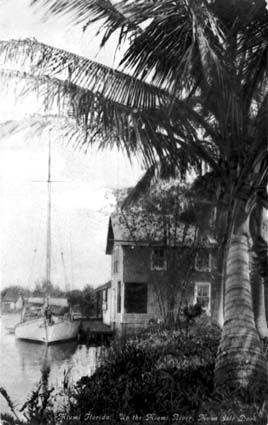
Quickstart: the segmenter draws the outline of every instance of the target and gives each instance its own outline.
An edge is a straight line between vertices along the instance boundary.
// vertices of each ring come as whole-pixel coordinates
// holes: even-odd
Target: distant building
[[[163,317],[164,312],[169,313],[169,299],[173,300],[172,313],[177,313],[182,300],[193,304],[197,302],[201,303],[206,314],[216,317],[219,304],[220,290],[219,282],[213,278],[213,273],[216,269],[215,257],[216,249],[216,242],[213,238],[199,236],[196,227],[174,222],[174,218],[170,216],[161,217],[151,214],[126,212],[112,214],[109,223],[106,250],[106,254],[111,255],[111,280],[97,289],[98,296],[101,301],[101,311],[103,322],[120,331],[124,332],[145,326],[152,319],[157,321]],[[188,281],[182,282],[182,269],[186,271],[191,268]],[[181,258],[188,258],[189,264],[180,264]],[[190,257],[182,257],[187,249]]]
[[[111,281],[109,281],[104,284],[100,286],[96,289],[97,299],[97,316],[98,318],[102,318],[104,324],[111,325],[111,315],[110,313],[112,301],[111,296],[112,291],[111,290]]]
[[[9,313],[16,312],[22,310],[24,301],[23,300],[23,296],[21,295],[16,296],[14,295],[5,294],[2,298],[1,301],[1,312],[4,313]]]

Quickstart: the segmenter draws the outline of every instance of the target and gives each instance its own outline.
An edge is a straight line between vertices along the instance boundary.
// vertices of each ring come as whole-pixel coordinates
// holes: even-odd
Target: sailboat
[[[26,301],[22,311],[21,320],[15,327],[15,338],[20,339],[48,344],[56,343],[74,339],[78,336],[80,321],[74,320],[72,314],[71,308],[66,298],[53,298],[48,295],[44,297],[31,297]],[[51,182],[51,138],[49,137],[48,172],[47,184],[48,192],[47,227],[46,271],[46,282],[51,282]]]

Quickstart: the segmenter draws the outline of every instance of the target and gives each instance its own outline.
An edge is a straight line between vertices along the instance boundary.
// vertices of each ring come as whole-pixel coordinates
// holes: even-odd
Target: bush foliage
[[[104,412],[114,418],[118,417],[118,413],[132,416],[137,415],[143,417],[148,414],[167,415],[186,412],[194,415],[198,414],[203,399],[208,397],[213,392],[213,374],[215,358],[220,335],[220,331],[214,326],[205,326],[200,323],[188,335],[178,330],[169,330],[159,327],[153,328],[119,344],[117,340],[110,348],[101,367],[90,377],[84,377],[76,384],[72,408],[81,419],[85,418],[90,413],[99,416]]]

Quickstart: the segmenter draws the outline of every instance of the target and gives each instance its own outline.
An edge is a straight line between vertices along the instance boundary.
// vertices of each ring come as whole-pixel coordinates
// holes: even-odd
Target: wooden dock
[[[109,342],[112,338],[114,334],[113,330],[109,326],[104,324],[100,319],[90,318],[84,318],[80,318],[81,325],[79,335],[79,341],[88,344],[94,343],[105,344]]]

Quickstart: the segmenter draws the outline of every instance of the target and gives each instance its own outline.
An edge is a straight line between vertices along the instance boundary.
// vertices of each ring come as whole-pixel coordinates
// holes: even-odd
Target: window
[[[156,247],[158,248],[153,248],[151,262],[151,270],[166,270],[167,268],[166,253],[164,248],[162,247]]]
[[[106,302],[108,301],[108,289],[104,289],[103,292],[103,301]]]
[[[198,251],[195,258],[195,269],[198,271],[210,271],[211,269],[211,260],[209,251],[205,249],[202,249]]]
[[[147,313],[147,284],[143,283],[126,283],[125,286],[125,312],[128,313]]]
[[[119,269],[118,265],[119,263],[118,259],[116,259],[118,258],[114,259],[114,264],[113,271],[114,273],[118,273]]]
[[[117,313],[121,313],[121,283],[122,282],[118,281],[117,286]]]
[[[102,295],[103,293],[102,298],[103,302],[102,303],[102,308],[103,310],[107,310],[108,308],[108,289],[104,289]]]
[[[211,288],[210,283],[204,282],[197,282],[195,285],[194,303],[200,303],[203,309],[209,314],[210,314],[211,293]]]
[[[119,252],[118,247],[116,247],[113,254],[113,273],[115,274],[119,272]]]

